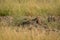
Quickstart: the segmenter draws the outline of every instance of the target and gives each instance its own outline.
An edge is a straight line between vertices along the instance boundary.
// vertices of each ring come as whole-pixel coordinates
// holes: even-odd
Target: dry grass
[[[19,28],[19,32],[16,31],[17,27],[11,28],[13,27],[0,27],[0,40],[60,40],[60,32],[56,32],[50,31],[51,32],[47,31],[47,32],[44,30],[39,29],[38,31],[38,28],[33,28],[32,30],[28,30],[26,27],[25,29]]]

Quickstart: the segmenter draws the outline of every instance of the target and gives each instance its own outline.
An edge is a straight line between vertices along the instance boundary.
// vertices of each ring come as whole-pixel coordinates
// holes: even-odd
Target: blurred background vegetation
[[[10,15],[15,17],[18,16],[16,17],[21,16],[26,16],[30,15],[31,16],[35,16],[40,15],[45,16],[49,14],[56,15],[60,15],[60,0],[0,0],[0,16],[3,16]]]

